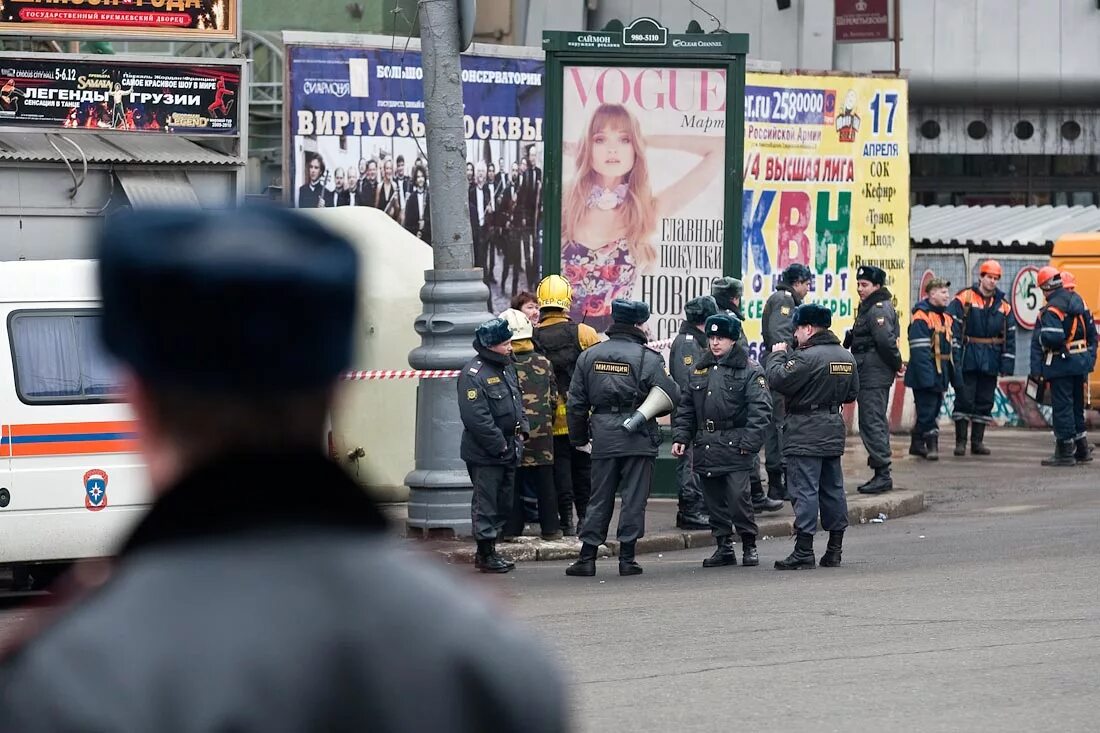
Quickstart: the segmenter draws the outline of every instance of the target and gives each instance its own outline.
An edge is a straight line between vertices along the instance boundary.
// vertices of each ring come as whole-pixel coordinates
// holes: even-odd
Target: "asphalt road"
[[[994,457],[961,461],[947,456],[937,464],[896,461],[899,483],[918,484],[929,493],[929,510],[913,517],[856,527],[848,533],[842,568],[779,573],[770,566],[793,546],[788,538],[761,542],[762,566],[702,570],[703,550],[642,557],[644,576],[620,579],[613,560],[600,562],[596,579],[564,577],[565,563],[532,563],[490,583],[557,653],[571,683],[577,731],[714,731],[728,728],[757,731],[1003,731],[1024,730],[1095,731],[1100,661],[1100,465],[1044,471],[1037,462],[1051,452],[1047,436],[1019,433],[993,437]]]
[[[989,437],[993,457],[953,459],[945,436],[946,455],[937,465],[906,458],[894,462],[898,485],[926,490],[929,508],[917,516],[851,528],[841,568],[779,573],[770,566],[792,548],[790,538],[761,541],[762,566],[702,570],[703,549],[643,556],[644,576],[620,579],[613,559],[600,561],[595,579],[566,578],[562,562],[531,562],[504,576],[478,576],[466,566],[455,570],[500,599],[502,610],[523,620],[551,647],[569,681],[575,729],[586,733],[628,731],[1011,731],[1022,730],[1095,731],[1100,666],[1100,463],[1072,469],[1041,469],[1038,461],[1052,450],[1049,435],[1000,430]],[[0,638],[12,632],[26,614],[10,602],[0,606]],[[858,448],[845,461],[851,481],[867,477]]]

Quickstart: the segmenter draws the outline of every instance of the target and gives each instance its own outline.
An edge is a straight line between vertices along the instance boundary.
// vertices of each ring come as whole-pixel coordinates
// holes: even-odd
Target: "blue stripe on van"
[[[137,438],[137,432],[113,433],[58,434],[53,434],[22,436],[3,436],[0,440],[0,445],[42,443],[82,442],[108,440],[131,440]]]

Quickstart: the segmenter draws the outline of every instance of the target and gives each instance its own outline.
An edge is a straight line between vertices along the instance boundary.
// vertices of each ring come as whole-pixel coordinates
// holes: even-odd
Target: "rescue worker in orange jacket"
[[[1056,441],[1055,454],[1041,462],[1045,466],[1070,466],[1093,460],[1085,431],[1084,414],[1084,395],[1087,376],[1096,364],[1097,334],[1091,315],[1080,296],[1064,287],[1061,273],[1053,265],[1040,268],[1037,281],[1046,299],[1046,305],[1040,310],[1039,320],[1033,333],[1031,349],[1031,375],[1033,379],[1043,378],[1051,392],[1053,427]]]
[[[938,460],[938,435],[937,418],[942,407],[945,392],[954,379],[953,358],[954,338],[952,316],[945,310],[950,298],[949,282],[940,278],[934,278],[925,285],[925,298],[914,306],[908,332],[910,359],[905,375],[905,385],[913,390],[917,414],[916,421],[911,437],[910,454],[924,457],[930,460]]]
[[[958,374],[953,413],[955,425],[955,456],[965,456],[969,431],[971,455],[989,455],[990,451],[984,444],[984,435],[991,418],[998,377],[1014,374],[1015,366],[1016,325],[1006,294],[996,286],[1002,276],[1001,264],[991,259],[980,264],[977,282],[972,287],[959,291],[946,310],[954,318],[954,328],[959,347],[959,361],[955,365]]]

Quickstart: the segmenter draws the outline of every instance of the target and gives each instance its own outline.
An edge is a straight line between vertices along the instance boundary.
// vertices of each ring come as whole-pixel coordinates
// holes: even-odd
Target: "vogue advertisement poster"
[[[861,263],[883,267],[904,330],[909,312],[909,178],[907,94],[905,81],[886,78],[803,76],[748,73],[746,88],[742,271],[746,289],[743,305],[751,354],[760,350],[760,321],[766,299],[773,291],[778,274],[791,263],[805,263],[815,275],[807,301],[829,306],[834,316],[833,329],[840,337],[853,323],[858,300],[854,278]]]
[[[137,37],[164,40],[234,40],[238,38],[238,0],[0,0],[0,34],[46,36],[55,35],[96,39],[120,37]]]
[[[238,99],[241,92],[239,66],[224,66],[114,61],[88,62],[59,57],[23,58],[5,55],[0,57],[0,127],[11,127],[136,132],[168,132],[192,135],[207,134],[235,135],[238,130]]]
[[[572,318],[605,332],[611,321],[611,302],[618,298],[641,300],[650,305],[649,337],[657,341],[676,335],[687,300],[710,292],[711,280],[722,275],[726,88],[724,71],[704,68],[566,66],[564,70],[561,253],[561,272],[573,286]]]
[[[431,196],[423,94],[423,72],[419,52],[361,47],[287,45],[286,98],[289,139],[285,156],[290,204],[296,207],[366,206],[381,209],[413,235],[431,244]],[[467,196],[474,250],[474,265],[484,269],[495,313],[506,309],[512,296],[523,290],[534,290],[540,278],[542,193],[543,61],[535,59],[471,54],[462,55]]]

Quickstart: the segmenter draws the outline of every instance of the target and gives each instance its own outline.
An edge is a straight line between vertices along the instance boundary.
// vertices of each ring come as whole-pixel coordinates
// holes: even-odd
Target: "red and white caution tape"
[[[342,381],[362,381],[408,379],[454,378],[461,374],[461,370],[423,370],[407,369],[405,370],[366,370],[345,372],[342,376]],[[650,342],[646,345],[654,349],[660,349],[669,346],[676,339],[666,339],[659,341]]]

